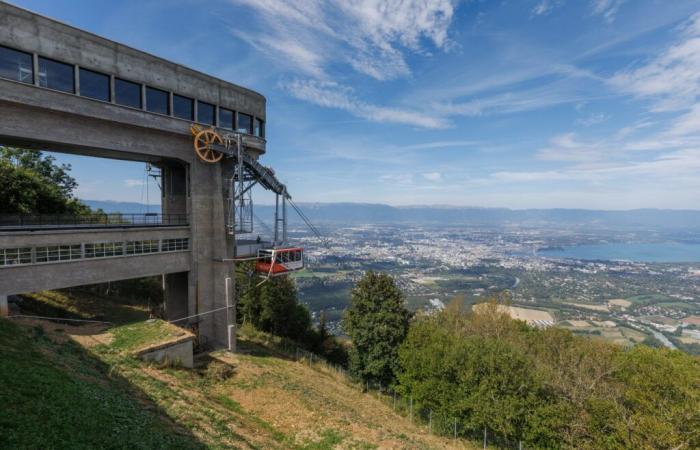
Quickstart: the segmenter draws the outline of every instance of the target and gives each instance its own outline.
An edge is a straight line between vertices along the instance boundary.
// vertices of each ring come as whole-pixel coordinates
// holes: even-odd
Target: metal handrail
[[[99,226],[184,226],[189,225],[189,216],[185,214],[171,214],[149,213],[142,214],[106,213],[96,213],[79,215],[65,214],[0,214],[0,228],[17,227],[76,227]]]

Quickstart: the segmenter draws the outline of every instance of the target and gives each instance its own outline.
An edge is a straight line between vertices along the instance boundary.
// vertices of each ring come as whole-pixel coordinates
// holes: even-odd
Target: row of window
[[[219,107],[217,116],[217,106],[209,103],[172,93],[172,104],[170,92],[83,68],[78,68],[77,78],[80,89],[76,89],[76,81],[75,66],[43,57],[38,57],[37,77],[35,81],[33,58],[32,54],[0,46],[0,77],[31,84],[36,83],[40,86],[99,100],[170,116],[228,129],[257,136],[264,137],[264,121],[247,114]],[[112,77],[114,81],[114,98],[112,98]]]
[[[123,242],[108,242],[62,245],[44,246],[0,249],[0,266],[5,266],[38,263],[54,262],[131,255],[189,250],[189,238],[176,238],[174,239],[129,241]]]

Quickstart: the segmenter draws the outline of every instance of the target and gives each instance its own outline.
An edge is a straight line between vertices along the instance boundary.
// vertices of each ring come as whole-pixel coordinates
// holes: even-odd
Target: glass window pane
[[[214,125],[215,111],[215,106],[204,102],[198,101],[198,117],[197,121],[201,123],[210,125]]]
[[[188,120],[194,120],[194,114],[193,99],[174,94],[173,97],[173,112],[174,116],[180,118]]]
[[[18,51],[0,46],[0,77],[31,84],[33,83],[33,69],[32,56],[31,54]]]
[[[234,129],[234,112],[223,108],[219,108],[219,127],[229,129]]]
[[[242,133],[253,134],[253,117],[247,114],[239,113],[238,116],[238,126],[237,131]]]
[[[141,85],[136,83],[117,78],[115,80],[115,102],[121,105],[128,106],[140,109],[142,108],[141,89]]]
[[[39,57],[39,82],[40,86],[71,93],[75,93],[74,66],[45,58]]]
[[[170,112],[169,107],[169,96],[168,92],[153,88],[147,86],[146,91],[146,108],[148,111],[162,114],[169,115]]]
[[[255,122],[254,133],[255,136],[264,137],[264,125],[263,121],[257,118],[255,118]]]
[[[79,69],[80,95],[91,98],[106,101],[110,101],[110,77],[104,74],[81,68]]]

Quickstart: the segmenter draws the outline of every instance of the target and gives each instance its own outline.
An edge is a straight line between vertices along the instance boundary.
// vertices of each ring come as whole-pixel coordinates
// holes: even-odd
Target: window
[[[197,107],[198,109],[197,115],[198,115],[197,121],[201,123],[210,125],[214,125],[215,115],[215,106],[204,102],[198,101]]]
[[[158,113],[162,114],[169,115],[170,111],[169,104],[169,93],[165,91],[147,86],[146,91],[146,109],[150,112]]]
[[[79,243],[74,245],[66,245],[48,246],[36,247],[36,263],[62,261],[80,259],[82,258],[81,246]]]
[[[261,119],[257,118],[255,118],[254,125],[254,135],[260,137],[264,137],[264,123]]]
[[[180,118],[188,120],[194,120],[194,106],[193,99],[174,94],[173,97],[173,112],[174,116]]]
[[[4,249],[0,249],[0,266],[6,266],[22,264],[27,264],[31,263],[31,248],[8,248]]]
[[[85,258],[99,258],[106,257],[119,256],[123,255],[123,242],[108,242],[106,243],[97,243],[85,244]]]
[[[84,68],[79,68],[80,91],[80,95],[86,97],[104,101],[110,101],[110,77],[107,75],[92,71]]]
[[[126,254],[129,255],[148,253],[154,253],[159,251],[159,240],[145,240],[143,241],[128,241],[126,244]]]
[[[74,66],[45,58],[39,56],[39,84],[40,86],[65,92],[75,93]]]
[[[250,115],[242,113],[238,113],[238,124],[237,131],[242,133],[253,134],[253,117]]]
[[[177,251],[182,250],[188,250],[188,238],[177,238],[175,239],[163,239],[161,247],[163,252]]]
[[[219,127],[229,129],[234,129],[234,112],[230,110],[219,107]]]
[[[115,80],[115,102],[120,105],[128,106],[140,109],[142,108],[141,85],[136,83],[117,78]]]
[[[0,46],[0,77],[22,82],[24,83],[33,84],[33,58],[31,54]]]

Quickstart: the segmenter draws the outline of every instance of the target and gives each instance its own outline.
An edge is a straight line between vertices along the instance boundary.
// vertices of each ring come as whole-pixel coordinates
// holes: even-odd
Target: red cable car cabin
[[[256,270],[260,275],[269,276],[277,276],[304,269],[303,252],[303,248],[289,248],[267,249],[258,251],[258,259],[256,263]]]

